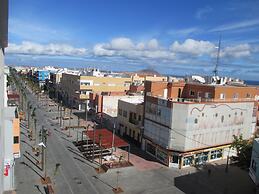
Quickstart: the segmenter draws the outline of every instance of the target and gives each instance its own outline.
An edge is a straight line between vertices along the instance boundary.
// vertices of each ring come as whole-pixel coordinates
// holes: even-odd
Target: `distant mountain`
[[[161,76],[161,74],[155,70],[153,69],[144,69],[142,70],[136,71],[137,74],[142,75],[152,75]]]

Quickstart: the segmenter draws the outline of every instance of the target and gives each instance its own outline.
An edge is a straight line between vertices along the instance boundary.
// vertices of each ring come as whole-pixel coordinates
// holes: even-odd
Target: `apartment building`
[[[4,185],[4,179],[5,159],[5,153],[6,155],[5,147],[5,143],[6,139],[5,135],[4,116],[4,98],[5,88],[4,67],[4,50],[8,45],[8,0],[0,0],[0,193],[4,193],[2,192],[9,189]]]
[[[144,134],[142,144],[142,148],[148,153],[152,155],[167,166],[181,168],[192,165],[196,165],[224,158],[233,153],[229,148],[234,136],[242,134],[245,139],[250,138],[255,129],[256,120],[257,102],[255,101],[256,93],[255,87],[239,86],[224,86],[179,82],[146,82],[145,86],[146,90],[144,112]]]
[[[259,155],[259,138],[256,138],[253,143],[253,146],[251,158],[251,162],[249,170],[249,175],[255,184],[258,185],[259,183],[259,171],[258,166],[259,168],[259,159],[258,161]]]
[[[129,98],[121,99],[118,102],[118,111],[117,122],[116,133],[128,140],[140,146],[141,144],[142,137],[143,131],[143,116],[144,98],[142,95],[141,97],[132,99],[133,98]]]
[[[66,104],[74,107],[80,109],[84,109],[86,104],[87,104],[88,107],[89,99],[89,95],[92,91],[93,93],[110,92],[124,92],[128,91],[131,83],[131,78],[113,77],[99,77],[79,75],[65,74],[63,74],[61,79],[60,86],[60,96],[61,94],[63,100]]]
[[[141,99],[143,99],[143,96],[141,95],[132,96],[126,95],[126,92],[103,92],[99,94],[97,93],[90,93],[89,102],[90,112],[92,113],[96,116],[96,120],[101,123],[105,125],[106,128],[110,129],[114,128],[114,125],[117,126],[118,106],[119,99],[120,100],[124,100],[135,101]]]

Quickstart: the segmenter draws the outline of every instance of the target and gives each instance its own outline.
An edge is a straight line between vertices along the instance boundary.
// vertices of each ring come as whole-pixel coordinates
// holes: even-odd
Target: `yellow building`
[[[167,81],[167,77],[166,76],[162,76],[152,75],[154,76],[148,75],[140,75],[136,74],[131,76],[133,84],[134,83],[144,83],[146,81]]]
[[[131,78],[113,77],[101,77],[89,76],[79,75],[67,74],[63,74],[61,79],[60,86],[59,95],[61,95],[64,103],[70,106],[80,109],[85,106],[86,103],[88,103],[89,97],[89,93],[91,92],[95,93],[108,92],[124,92],[128,91],[131,83]]]

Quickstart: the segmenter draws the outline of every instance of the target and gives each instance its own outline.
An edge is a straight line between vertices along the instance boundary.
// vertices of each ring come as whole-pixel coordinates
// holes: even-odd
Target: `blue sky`
[[[204,75],[212,74],[216,59],[217,44],[220,33],[222,37],[222,45],[219,69],[219,74],[247,79],[259,80],[259,0],[235,1],[218,0],[217,1],[201,0],[190,1],[184,0],[74,0],[18,0],[20,1],[10,0],[9,33],[9,47],[7,51],[6,64],[38,65],[51,65],[77,67],[85,67],[92,66],[112,70],[127,70],[132,71],[151,67],[162,73],[184,75],[194,73]]]

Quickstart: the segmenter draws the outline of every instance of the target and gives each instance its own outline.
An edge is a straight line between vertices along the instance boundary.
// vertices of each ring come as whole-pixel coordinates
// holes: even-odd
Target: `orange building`
[[[20,122],[19,118],[14,118],[13,121],[13,152],[14,158],[19,158],[20,156]]]
[[[184,81],[176,82],[159,82],[145,81],[145,92],[153,96],[158,96],[170,99],[184,98],[185,99],[198,99],[202,101],[207,101],[222,100],[227,101],[238,100],[255,99],[256,96],[259,95],[258,88],[254,86],[246,86],[218,85],[213,85],[193,83],[185,83]]]

